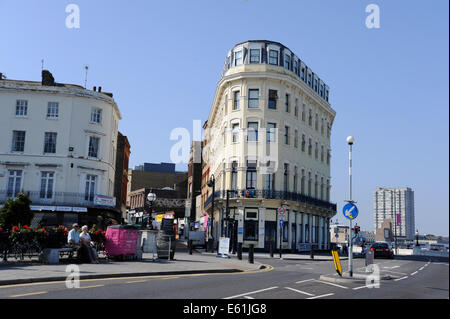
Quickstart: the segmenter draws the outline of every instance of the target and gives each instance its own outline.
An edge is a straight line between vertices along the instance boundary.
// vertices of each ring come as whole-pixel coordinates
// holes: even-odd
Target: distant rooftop
[[[153,163],[144,163],[140,165],[134,166],[134,170],[140,171],[155,172],[172,173],[176,173],[175,168],[175,164],[173,163],[165,163],[163,162],[159,164]]]

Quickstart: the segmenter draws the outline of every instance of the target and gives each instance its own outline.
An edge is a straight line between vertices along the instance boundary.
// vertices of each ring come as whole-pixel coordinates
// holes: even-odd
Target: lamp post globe
[[[152,193],[149,193],[147,196],[147,200],[152,203],[153,202],[156,200],[156,194]]]
[[[353,145],[354,141],[354,137],[353,136],[349,136],[348,138],[347,136],[347,142],[349,145]]]

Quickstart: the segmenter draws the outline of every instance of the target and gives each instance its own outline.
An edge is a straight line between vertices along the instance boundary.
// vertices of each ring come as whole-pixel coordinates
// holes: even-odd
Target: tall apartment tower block
[[[414,193],[409,187],[399,188],[387,188],[377,187],[374,196],[374,230],[381,228],[383,221],[390,218],[393,222],[393,230],[392,228],[393,235],[400,239],[413,240],[415,233],[415,224],[414,201]]]

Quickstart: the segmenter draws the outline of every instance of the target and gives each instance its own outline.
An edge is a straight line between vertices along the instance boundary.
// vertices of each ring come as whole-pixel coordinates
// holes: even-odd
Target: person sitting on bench
[[[93,243],[90,236],[88,232],[88,225],[87,227],[86,225],[82,227],[82,232],[79,236],[80,241],[82,249],[86,251],[88,257],[91,263],[99,263],[96,257],[96,254],[94,248],[92,247]]]

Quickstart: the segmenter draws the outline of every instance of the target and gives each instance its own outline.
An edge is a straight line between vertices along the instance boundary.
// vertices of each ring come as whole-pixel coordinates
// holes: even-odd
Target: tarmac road
[[[336,283],[320,280],[321,275],[336,275],[332,261],[285,260],[263,258],[254,260],[270,266],[266,269],[243,273],[213,274],[200,274],[96,279],[80,281],[80,288],[67,289],[65,282],[53,283],[41,283],[0,286],[0,298],[15,299],[99,299],[232,299],[360,299],[449,299],[449,275],[448,262],[441,262],[406,260],[395,260],[376,259],[375,262],[382,274],[391,276],[392,280],[381,280],[379,288],[369,288],[363,280]],[[354,270],[364,271],[364,259],[354,259]],[[343,269],[347,269],[347,261],[342,261]]]

